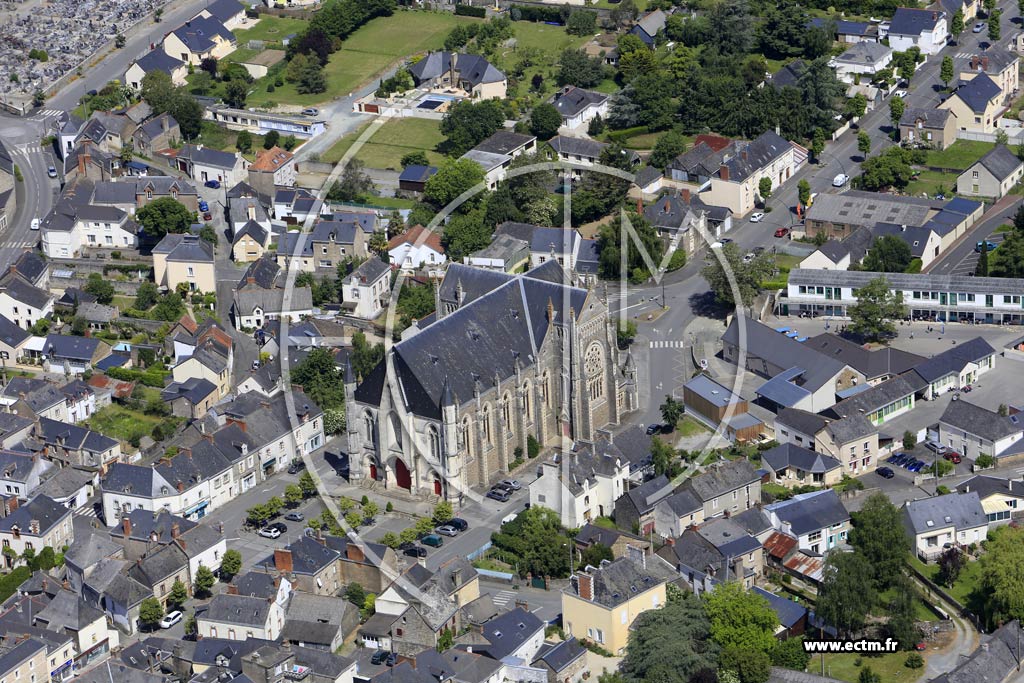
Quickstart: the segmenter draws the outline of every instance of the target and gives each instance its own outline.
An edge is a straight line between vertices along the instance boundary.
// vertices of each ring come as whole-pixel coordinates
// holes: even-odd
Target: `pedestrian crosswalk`
[[[685,344],[682,340],[657,340],[650,342],[650,348],[655,349],[667,348],[670,349],[680,349],[684,348]]]
[[[961,52],[954,55],[955,59],[970,59],[976,53],[966,52]]]
[[[88,517],[97,518],[97,513],[95,509],[91,506],[83,506],[76,509],[73,514],[80,517]]]
[[[494,593],[492,600],[495,606],[501,608],[505,607],[509,602],[513,601],[516,595],[515,591],[506,590],[502,590],[495,594]]]
[[[46,118],[57,117],[64,113],[60,110],[50,109],[44,109],[37,112],[30,117],[29,118],[33,120],[42,120]]]

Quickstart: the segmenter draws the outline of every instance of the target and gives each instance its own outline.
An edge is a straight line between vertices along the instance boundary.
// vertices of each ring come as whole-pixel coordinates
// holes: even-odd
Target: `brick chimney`
[[[126,540],[131,537],[132,528],[132,524],[130,518],[126,517],[122,521],[123,534]]]
[[[689,189],[681,189],[681,196],[685,203],[689,204],[691,201],[691,193]]]
[[[593,578],[590,574],[582,573],[577,575],[578,594],[580,598],[589,601],[593,600]]]
[[[346,547],[346,556],[350,561],[357,562],[364,562],[365,556],[361,548],[354,543],[349,542]]]
[[[185,489],[184,483],[182,481],[178,481],[177,484],[177,489],[179,493],[183,493]]]
[[[40,523],[38,519],[31,519],[29,525],[30,533],[38,535],[40,532]]]
[[[989,65],[989,57],[985,56],[981,58],[981,64],[982,70],[987,70]]]
[[[720,167],[719,175],[721,179],[725,181],[729,181],[730,177],[729,173],[729,169],[727,165],[723,164]]]
[[[180,526],[178,522],[174,522],[171,527],[171,538],[175,539],[179,538],[180,534]]]
[[[230,595],[238,595],[238,589],[236,585],[232,583],[228,585],[226,589],[226,593]]]
[[[277,569],[282,572],[289,573],[293,571],[293,564],[292,553],[289,549],[275,548],[274,553],[274,562]]]

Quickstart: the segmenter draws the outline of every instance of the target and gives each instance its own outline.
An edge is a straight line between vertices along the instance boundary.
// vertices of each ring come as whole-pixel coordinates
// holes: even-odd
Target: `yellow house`
[[[971,80],[981,73],[987,74],[999,87],[1002,93],[1004,103],[1019,87],[1019,56],[1008,50],[994,50],[978,55],[973,55],[960,66],[959,76],[960,82],[966,82]]]
[[[737,218],[753,210],[759,198],[759,186],[762,178],[769,178],[773,192],[790,178],[795,170],[795,150],[792,144],[772,131],[767,131],[750,143],[735,143],[735,152],[724,158],[718,170],[710,178],[710,188],[700,193],[700,199],[709,205],[729,208]]]
[[[206,379],[217,387],[216,395],[218,399],[228,394],[231,390],[232,374],[232,355],[230,351],[226,354],[221,352],[222,347],[214,344],[198,348],[189,356],[173,367],[172,374],[174,382],[184,382],[191,378]]]
[[[189,291],[216,292],[216,284],[213,245],[197,236],[181,234],[167,234],[152,250],[154,265],[154,278],[157,286],[174,291],[180,283],[187,283]]]
[[[197,16],[166,35],[163,41],[164,53],[187,64],[199,66],[204,59],[209,58],[219,59],[233,52],[237,46],[234,35],[218,20],[212,17]]]
[[[669,564],[656,555],[646,556],[641,549],[631,547],[627,555],[596,568],[589,566],[574,576],[569,587],[562,591],[563,624],[567,634],[593,642],[616,655],[621,655],[626,647],[630,630],[635,619],[645,611],[662,607],[666,601],[666,583],[679,577]]]
[[[232,254],[235,262],[244,263],[252,262],[261,258],[265,252],[270,241],[270,232],[254,220],[249,220],[235,233]]]
[[[938,108],[948,110],[956,116],[958,129],[962,131],[985,133],[993,133],[997,130],[1000,119],[1006,108],[1002,105],[1003,93],[998,84],[987,73],[980,73],[957,89],[946,101],[938,105]]]

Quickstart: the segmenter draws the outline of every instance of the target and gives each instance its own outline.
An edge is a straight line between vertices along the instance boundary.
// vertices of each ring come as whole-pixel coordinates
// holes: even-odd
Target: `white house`
[[[229,187],[248,179],[249,162],[238,152],[233,154],[198,145],[187,144],[176,150],[171,150],[169,162],[178,170],[189,175],[191,179],[203,183],[214,180]]]
[[[854,83],[859,75],[862,81],[870,80],[880,71],[889,67],[892,61],[893,49],[887,46],[873,41],[863,41],[855,43],[843,53],[830,61],[830,65],[834,68],[839,79],[847,83]]]
[[[369,320],[375,319],[383,310],[390,292],[390,282],[391,266],[377,258],[370,258],[343,279],[341,284],[342,296],[342,308],[354,316]]]
[[[15,272],[8,272],[0,281],[0,315],[6,318],[18,326],[27,330],[40,319],[50,316],[53,312],[54,298],[50,293],[32,285]]]
[[[177,58],[169,55],[162,49],[158,48],[153,50],[133,62],[126,71],[124,77],[125,84],[137,91],[141,90],[143,78],[149,73],[160,72],[170,75],[173,86],[183,86],[187,83],[186,79],[188,72],[187,63]],[[62,150],[71,151],[65,146],[62,138]]]
[[[601,440],[594,444],[577,445],[573,450],[542,464],[541,475],[529,485],[531,506],[547,507],[558,513],[562,524],[568,528],[578,528],[599,517],[613,514],[616,499],[624,493],[629,474],[630,463],[614,445],[606,440]]]
[[[213,0],[197,14],[192,18],[207,17],[211,17],[218,20],[229,30],[243,26],[247,23],[246,8],[239,0]]]
[[[795,495],[790,499],[765,506],[764,510],[775,529],[797,539],[799,548],[818,554],[822,554],[845,543],[850,529],[850,515],[833,489],[827,489],[808,493]]]
[[[1024,424],[1015,416],[1005,416],[962,399],[950,402],[939,421],[938,429],[939,442],[966,457],[973,460],[982,455],[997,457],[1010,453],[1019,453],[1024,445]]]
[[[26,549],[32,549],[38,552],[46,546],[58,551],[74,542],[74,531],[71,519],[73,511],[44,495],[36,496],[26,503],[19,503],[18,498],[13,496],[4,496],[0,504],[0,541],[4,548],[10,548],[16,556],[22,555]],[[13,566],[12,557],[4,552],[4,566],[9,569]]]
[[[916,45],[924,55],[935,55],[944,47],[949,33],[946,12],[936,9],[915,9],[902,7],[897,9],[891,20],[888,31],[889,45],[894,52],[903,52]]]
[[[392,267],[408,272],[425,268],[429,270],[438,270],[446,263],[447,259],[439,234],[429,230],[420,225],[416,225],[404,233],[394,237],[388,243],[389,260]]]
[[[568,86],[554,95],[553,104],[562,116],[563,126],[570,128],[576,128],[588,123],[596,117],[607,118],[609,107],[609,96],[603,93],[586,90],[573,86]]]
[[[903,508],[903,522],[913,543],[916,554],[926,561],[935,559],[949,546],[965,546],[985,540],[987,536],[988,520],[977,491],[965,493],[954,493],[906,502]]]
[[[284,611],[277,602],[259,597],[221,593],[211,601],[206,611],[197,617],[197,629],[199,637],[220,638],[243,641],[252,638],[275,640],[279,637],[284,624]]]

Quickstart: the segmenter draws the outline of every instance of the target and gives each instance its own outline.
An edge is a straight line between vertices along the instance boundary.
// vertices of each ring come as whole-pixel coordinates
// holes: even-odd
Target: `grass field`
[[[945,150],[933,150],[928,152],[926,165],[931,166],[964,170],[975,163],[987,152],[993,148],[994,143],[980,141],[958,140]]]
[[[366,145],[365,144],[355,156],[364,162],[368,167],[401,170],[400,159],[407,153],[417,151],[425,151],[432,164],[439,164],[445,156],[433,150],[445,139],[439,130],[439,122],[435,120],[415,118],[410,117],[390,120],[381,127]]]
[[[904,666],[909,652],[900,652],[890,654],[869,657],[855,654],[830,654],[825,656],[825,675],[837,679],[857,683],[862,670],[869,667],[875,673],[880,675],[883,683],[910,683],[921,678],[922,669],[912,669]],[[820,655],[816,655],[808,667],[811,672],[821,674]],[[861,662],[859,667],[855,662]]]
[[[150,434],[155,426],[161,422],[160,418],[143,414],[138,411],[129,410],[121,405],[111,404],[95,412],[85,423],[92,429],[111,437],[122,441],[129,442],[135,437],[141,438]]]
[[[235,144],[238,132],[228,129],[208,120],[202,120],[198,141],[206,146],[223,151],[236,152]],[[244,156],[251,161],[255,158],[255,152],[263,148],[263,136],[257,135],[251,135],[252,143],[252,151]]]
[[[909,195],[918,196],[925,192],[929,197],[933,197],[940,189],[948,196],[955,192],[958,175],[954,173],[946,173],[935,171],[925,170],[920,172],[919,177],[908,184],[906,191]]]
[[[967,563],[951,588],[945,588],[951,596],[977,614],[985,614],[983,589],[981,585],[982,578],[980,562],[972,561]],[[915,568],[938,584],[939,564],[926,564],[913,556],[910,561]]]
[[[264,14],[251,28],[234,30],[237,42],[240,47],[245,47],[250,40],[257,40],[278,43],[288,35],[299,33],[304,30],[308,22],[302,19],[277,17]]]
[[[538,95],[545,96],[553,92],[557,86],[554,77],[559,56],[566,48],[580,48],[589,40],[591,36],[573,36],[568,34],[564,27],[530,22],[514,22],[515,46],[501,50],[494,57],[494,65],[508,73],[519,63],[518,50],[525,50],[531,53],[531,65],[525,68],[519,82],[523,84],[530,84],[534,75],[541,74],[544,78],[543,91]]]
[[[294,84],[286,82],[272,92],[267,92],[267,86],[272,80],[269,76],[257,82],[249,99],[250,106],[268,107],[272,104],[285,104],[306,106],[318,104],[349,94],[365,84],[400,58],[442,47],[446,35],[454,26],[480,20],[443,13],[413,11],[400,11],[391,16],[374,19],[358,30],[347,40],[343,42],[342,49],[332,54],[325,68],[327,92],[315,94],[299,94]]]

